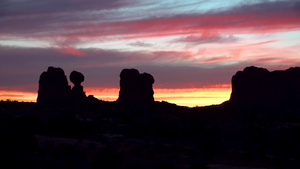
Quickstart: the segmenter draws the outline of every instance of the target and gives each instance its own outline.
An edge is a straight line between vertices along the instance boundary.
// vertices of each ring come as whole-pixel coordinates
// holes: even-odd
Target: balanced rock
[[[69,85],[63,69],[50,66],[47,70],[40,75],[38,92],[37,103],[44,104],[64,105],[68,102],[71,89]]]
[[[82,99],[86,98],[86,95],[81,84],[84,80],[84,75],[81,73],[76,71],[72,71],[70,75],[70,80],[74,85],[71,91],[71,93],[73,100],[77,101],[81,101]]]
[[[134,69],[123,69],[120,74],[120,86],[119,97],[117,101],[118,103],[132,105],[146,105],[150,104],[154,102],[154,98],[153,96],[154,92],[152,86],[154,82],[154,80],[153,76],[147,73],[140,74],[138,70]]]
[[[232,78],[232,91],[230,99],[230,102],[236,105],[243,106],[247,105],[254,106],[260,106],[264,107],[268,106],[293,105],[300,104],[300,67],[296,67],[285,70],[275,71],[271,72],[266,69],[252,66],[251,67],[247,67],[242,71],[238,71]]]
[[[70,77],[70,81],[75,85],[81,85],[81,84],[84,80],[84,75],[83,74],[79,72],[74,70],[74,71],[71,72]]]
[[[153,98],[154,93],[153,88],[152,84],[153,85],[155,81],[152,75],[147,73],[144,73],[140,75],[140,80],[141,78],[140,83],[141,83],[140,86],[140,96],[143,102],[146,103],[153,103],[154,101],[154,96]]]

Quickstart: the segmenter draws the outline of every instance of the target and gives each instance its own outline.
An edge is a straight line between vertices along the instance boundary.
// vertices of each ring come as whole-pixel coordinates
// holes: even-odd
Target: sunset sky
[[[99,99],[112,101],[117,99],[119,90],[119,74],[123,68],[137,68],[141,73],[146,72],[152,74],[155,79],[154,88],[155,100],[159,101],[163,100],[180,105],[189,106],[218,104],[229,99],[231,91],[231,78],[236,72],[247,66],[267,67],[270,71],[278,69],[286,69],[290,67],[300,66],[300,0],[294,0],[200,0],[0,0],[0,100],[36,101],[39,75],[50,66],[64,68],[67,78],[72,70],[77,70],[85,75],[85,80],[82,84],[87,95],[93,95]]]

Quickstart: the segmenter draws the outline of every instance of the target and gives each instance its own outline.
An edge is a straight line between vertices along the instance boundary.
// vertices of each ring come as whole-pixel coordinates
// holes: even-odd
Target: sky
[[[119,74],[123,68],[137,68],[141,73],[146,72],[152,74],[155,79],[154,88],[154,97],[157,102],[163,100],[180,105],[194,107],[222,103],[230,98],[231,88],[231,78],[236,72],[248,66],[264,67],[270,70],[286,69],[290,67],[300,66],[300,0],[254,0],[248,1],[236,0],[140,0],[0,0],[0,100],[36,101],[39,77],[42,72],[47,70],[48,66],[61,67],[68,78],[71,71],[76,70],[84,74],[85,80],[82,84],[87,95],[92,95],[102,100],[113,101],[118,98],[119,86]]]

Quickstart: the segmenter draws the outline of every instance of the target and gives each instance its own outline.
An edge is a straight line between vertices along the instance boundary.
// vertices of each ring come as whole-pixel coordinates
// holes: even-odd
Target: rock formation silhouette
[[[49,66],[47,70],[40,75],[38,92],[37,103],[41,104],[62,105],[66,104],[66,103],[69,99],[71,88],[68,84],[68,82],[64,72],[62,68]]]
[[[72,98],[75,102],[79,102],[86,98],[86,95],[84,91],[83,90],[83,86],[81,84],[84,80],[84,76],[83,74],[79,72],[74,70],[74,71],[71,72],[70,76],[70,80],[74,85],[71,91],[71,94]]]
[[[247,67],[242,71],[238,71],[232,78],[232,91],[231,95],[230,102],[236,105],[243,106],[249,106],[258,105],[261,107],[269,107],[273,106],[277,107],[281,105],[296,105],[300,104],[300,67],[290,68],[286,70],[276,71],[271,72],[266,69],[252,66],[251,67]]]
[[[147,73],[140,74],[138,70],[134,69],[123,69],[120,74],[120,88],[119,97],[117,101],[119,103],[125,105],[148,105],[154,103],[154,99],[153,94],[154,94],[152,86],[155,80],[154,80],[153,76]]]
[[[37,103],[46,105],[59,106],[64,106],[71,103],[76,104],[81,103],[86,97],[87,99],[85,92],[83,91],[83,87],[81,84],[84,80],[84,75],[81,73],[75,70],[71,72],[70,76],[70,80],[74,85],[72,89],[72,91],[70,85],[68,85],[68,81],[63,69],[50,66],[47,70],[40,75],[38,92]]]

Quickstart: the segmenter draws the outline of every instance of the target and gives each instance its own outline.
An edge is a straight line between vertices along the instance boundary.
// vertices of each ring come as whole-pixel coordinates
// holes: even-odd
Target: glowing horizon
[[[230,85],[223,84],[213,88],[208,86],[209,87],[197,88],[192,88],[168,89],[154,88],[154,97],[155,101],[166,101],[181,106],[193,107],[198,106],[207,106],[211,105],[220,104],[225,101],[229,100],[230,95],[231,91]],[[119,88],[83,88],[87,96],[92,95],[96,98],[100,100],[107,101],[116,101],[118,97],[119,93]],[[0,100],[7,100],[23,102],[36,102],[37,96],[37,92],[10,91],[4,91],[0,90]]]

